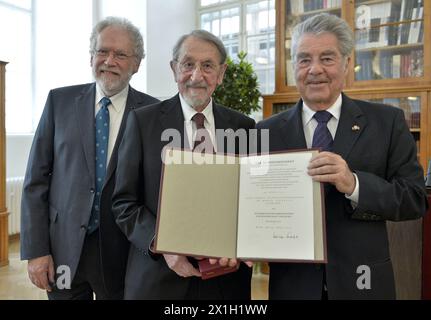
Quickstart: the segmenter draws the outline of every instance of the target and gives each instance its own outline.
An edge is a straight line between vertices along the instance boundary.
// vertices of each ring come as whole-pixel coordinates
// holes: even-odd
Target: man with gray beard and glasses
[[[217,86],[222,83],[226,67],[226,51],[222,42],[208,31],[196,30],[179,39],[173,50],[173,58],[170,64],[179,93],[172,98],[144,109],[136,110],[130,113],[124,137],[119,150],[119,159],[117,171],[117,182],[113,196],[113,208],[119,226],[127,236],[131,243],[130,252],[126,276],[125,299],[250,299],[250,289],[251,269],[242,262],[237,271],[210,279],[202,280],[197,264],[197,258],[170,254],[156,254],[152,247],[155,234],[162,164],[161,153],[165,146],[179,147],[201,152],[226,152],[229,148],[223,143],[225,131],[234,132],[242,131],[246,139],[239,138],[233,150],[237,154],[247,143],[247,135],[250,129],[254,128],[255,121],[246,116],[217,104],[211,97]],[[234,266],[238,264],[237,260],[223,258],[211,262],[226,266]],[[171,131],[173,140],[166,139],[167,133]],[[214,190],[208,190],[209,198]],[[177,132],[180,139],[174,139]],[[128,156],[133,153],[133,157]]]
[[[135,90],[129,86],[130,79],[138,70],[144,55],[143,40],[139,30],[126,19],[108,17],[94,27],[90,40],[91,65],[96,83],[79,85],[55,89],[50,92],[31,148],[24,185],[22,203],[21,258],[28,261],[28,274],[34,285],[48,292],[49,299],[72,299],[91,300],[95,294],[97,299],[123,299],[124,279],[129,243],[116,224],[111,208],[111,198],[114,187],[118,149],[124,130],[129,111],[157,102],[155,98]]]

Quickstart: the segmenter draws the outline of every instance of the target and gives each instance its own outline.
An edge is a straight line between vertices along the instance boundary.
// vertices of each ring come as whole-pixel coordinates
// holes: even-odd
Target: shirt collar
[[[341,93],[335,102],[330,108],[329,108],[325,110],[331,113],[334,118],[338,121],[340,117],[341,111],[342,100],[342,96]],[[303,100],[303,110],[302,112],[304,123],[307,124],[310,122],[316,112],[307,106],[305,102]]]
[[[191,121],[193,116],[198,112],[188,104],[182,96],[183,95],[179,94],[180,100],[181,105],[185,121]],[[201,113],[204,114],[206,120],[211,126],[212,124],[213,117],[211,117],[213,109],[213,105],[212,98],[211,98],[209,103],[208,104]]]
[[[127,85],[124,89],[117,94],[108,98],[110,99],[113,108],[117,113],[121,112],[121,107],[126,104],[129,89],[129,85]],[[105,98],[105,95],[99,85],[96,82],[96,103],[97,105],[104,96]]]

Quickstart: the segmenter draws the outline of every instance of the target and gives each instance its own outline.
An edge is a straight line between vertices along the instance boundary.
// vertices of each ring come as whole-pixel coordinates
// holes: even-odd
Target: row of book
[[[273,113],[271,114],[275,114],[283,112],[288,110],[292,108],[296,105],[295,103],[291,104],[285,103],[278,103],[273,105]]]
[[[409,98],[394,98],[374,99],[371,101],[390,105],[402,109],[404,113],[407,124],[410,129],[416,129],[420,128],[421,103],[421,99],[418,97]]]
[[[356,8],[356,42],[357,48],[368,48],[381,47],[389,45],[397,45],[417,43],[422,41],[423,37],[423,13],[424,9],[423,4],[423,0],[404,0],[400,1],[385,2],[369,5],[362,5]]]
[[[414,20],[423,18],[424,0],[399,0],[397,1],[379,1],[373,2],[367,1],[363,5],[360,1],[355,1],[356,8],[355,11],[355,23],[357,28],[368,28],[376,25],[375,19],[380,19],[379,24],[397,23],[398,22]]]
[[[356,58],[355,78],[357,81],[385,79],[393,79],[415,77],[423,77],[423,66],[424,62],[423,51],[422,49],[418,49],[399,53],[401,52],[395,53],[391,51],[373,52],[365,52],[357,53]]]
[[[382,48],[382,47],[399,45],[410,44],[415,44],[422,43],[423,39],[423,21],[417,21],[409,23],[405,23],[397,25],[374,27],[367,29],[356,30],[355,35],[356,49]]]
[[[397,40],[398,40],[397,44],[413,43],[416,42],[415,39],[420,39],[424,36],[420,34],[422,29],[423,34],[423,21],[414,21],[409,24],[405,23],[399,26],[399,31],[400,35]],[[401,17],[401,21],[419,20],[423,18],[423,0],[408,0],[410,1],[403,0],[401,9],[403,13]],[[412,37],[414,40],[410,41]]]
[[[420,128],[421,102],[420,98],[416,97],[414,99],[404,98],[397,99],[389,98],[384,99],[384,103],[392,105],[399,108],[403,110],[409,129],[415,129]]]
[[[287,1],[288,5],[290,4],[290,10],[291,14],[295,15],[300,14],[306,12],[324,9],[334,8],[338,8],[341,7],[341,0],[304,0],[302,1],[295,0],[291,1]]]

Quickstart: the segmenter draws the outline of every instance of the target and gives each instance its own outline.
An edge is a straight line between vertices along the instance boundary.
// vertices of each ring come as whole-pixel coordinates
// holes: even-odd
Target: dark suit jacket
[[[72,279],[76,271],[79,261],[94,198],[95,182],[95,150],[94,125],[95,83],[55,89],[49,93],[43,114],[34,137],[27,168],[22,196],[21,245],[21,258],[25,260],[52,254],[55,266],[65,265],[70,267]],[[154,98],[130,88],[123,118],[118,137],[108,167],[101,198],[100,241],[102,265],[102,271],[108,292],[117,293],[123,288],[126,262],[129,243],[116,225],[111,209],[111,201],[114,184],[119,142],[122,136],[129,111],[159,101]]]
[[[207,280],[202,280],[195,278],[181,278],[173,271],[169,269],[163,257],[159,255],[156,257],[150,256],[148,250],[155,233],[156,220],[162,164],[161,160],[162,148],[170,141],[161,141],[162,132],[166,129],[177,129],[184,141],[184,120],[178,94],[172,98],[144,109],[134,111],[130,113],[124,137],[119,150],[119,159],[117,171],[117,182],[113,197],[114,212],[117,217],[117,223],[131,242],[131,246],[126,277],[125,299],[185,299],[190,282],[200,281],[206,288],[201,291],[200,298],[223,299],[250,299],[250,280],[251,274],[249,268],[242,264],[239,271],[234,273]],[[237,112],[218,105],[214,103],[213,108],[216,129],[252,129],[255,124],[253,120]],[[183,142],[176,147],[188,147],[188,143]]]
[[[388,245],[385,220],[399,221],[418,218],[425,214],[427,206],[423,172],[417,160],[416,147],[401,110],[389,106],[350,99],[343,94],[341,114],[333,146],[333,152],[340,155],[357,175],[359,180],[359,202],[357,208],[353,211],[350,201],[333,186],[325,186],[326,218],[328,263],[326,267],[326,277],[329,299],[395,299],[394,280]],[[270,299],[320,299],[322,290],[323,267],[319,265],[274,263],[270,267]],[[302,123],[302,100],[293,109],[272,117],[259,123],[256,128],[270,130],[270,151],[307,148]],[[371,290],[358,290],[356,283],[362,272],[358,274],[356,269],[362,265],[370,266],[371,275]],[[356,124],[361,130],[351,130]]]

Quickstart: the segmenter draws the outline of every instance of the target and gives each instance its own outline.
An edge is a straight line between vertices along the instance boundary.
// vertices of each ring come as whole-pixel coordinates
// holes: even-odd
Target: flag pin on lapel
[[[359,131],[360,129],[361,128],[357,125],[355,125],[352,127],[352,131]]]

